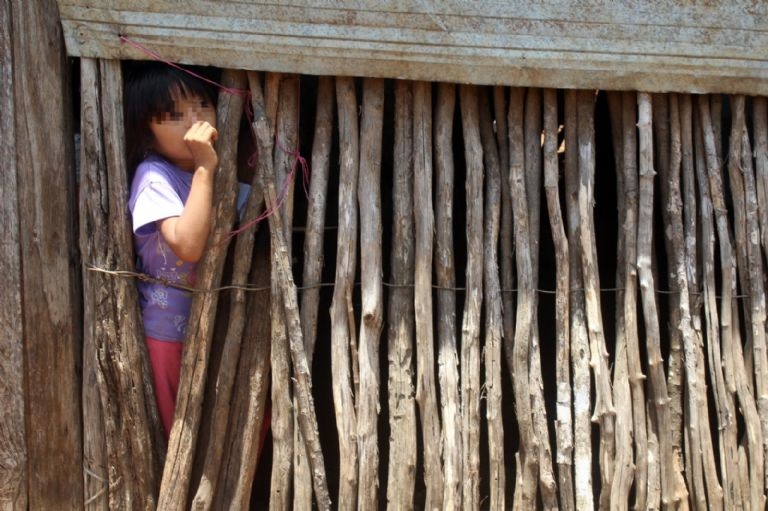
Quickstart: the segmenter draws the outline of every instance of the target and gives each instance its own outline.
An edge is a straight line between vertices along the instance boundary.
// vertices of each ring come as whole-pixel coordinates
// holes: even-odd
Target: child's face
[[[185,97],[177,93],[174,97],[174,106],[171,112],[163,113],[161,117],[152,120],[149,127],[154,137],[153,150],[168,160],[181,168],[189,171],[194,170],[194,163],[192,154],[184,138],[191,126],[198,121],[206,122],[216,128],[216,112],[214,106],[207,101],[195,96]]]

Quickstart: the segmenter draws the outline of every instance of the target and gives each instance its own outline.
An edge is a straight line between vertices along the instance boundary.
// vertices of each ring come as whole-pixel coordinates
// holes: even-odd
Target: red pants
[[[162,341],[147,337],[145,339],[152,371],[154,390],[159,416],[165,432],[166,440],[168,440],[172,426],[176,400],[179,385],[183,343]],[[260,452],[261,452],[271,420],[271,407],[267,402],[260,438]]]
[[[166,441],[168,438],[171,430],[180,378],[180,372],[183,343],[162,341],[147,337],[145,339],[152,371],[152,376],[156,401],[161,422],[165,431]]]

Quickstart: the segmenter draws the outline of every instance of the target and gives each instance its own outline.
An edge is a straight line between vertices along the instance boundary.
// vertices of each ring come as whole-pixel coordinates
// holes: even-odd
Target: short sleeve
[[[145,184],[137,194],[132,204],[132,221],[134,233],[138,233],[139,229],[146,225],[163,219],[181,215],[184,208],[184,203],[177,193],[169,183],[162,181],[154,181],[154,180]]]

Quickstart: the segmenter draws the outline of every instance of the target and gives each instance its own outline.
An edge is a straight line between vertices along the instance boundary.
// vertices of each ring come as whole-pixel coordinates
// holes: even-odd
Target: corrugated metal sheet
[[[519,85],[548,87],[768,94],[768,3],[756,1],[709,2],[668,0],[619,2],[565,0],[539,1],[361,1],[300,0],[272,2],[257,1],[85,0],[58,0],[68,53],[74,56],[144,60],[148,55],[120,40],[122,34],[173,61],[246,69],[325,75],[374,76],[463,83]]]

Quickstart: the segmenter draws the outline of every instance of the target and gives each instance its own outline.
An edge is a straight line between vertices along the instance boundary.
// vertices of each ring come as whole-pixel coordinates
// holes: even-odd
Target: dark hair
[[[124,63],[125,84],[124,91],[124,116],[127,164],[129,175],[133,174],[137,165],[143,160],[153,140],[149,127],[151,121],[173,110],[174,103],[173,96],[180,93],[182,97],[197,96],[215,105],[217,92],[214,86],[199,78],[165,63],[152,61],[144,62]],[[215,73],[212,69],[188,66],[186,69],[212,80],[216,79]]]

